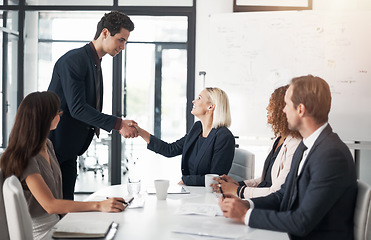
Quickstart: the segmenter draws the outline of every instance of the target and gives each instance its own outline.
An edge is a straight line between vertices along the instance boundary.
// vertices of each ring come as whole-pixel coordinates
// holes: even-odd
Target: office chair
[[[92,155],[89,154],[89,150],[87,151],[86,156],[83,160],[84,167],[86,171],[94,171],[94,175],[96,176],[97,172],[100,171],[101,173],[102,178],[104,178],[104,167],[103,165],[99,163],[99,160],[97,154],[97,145],[95,137],[92,141],[94,149],[94,151]],[[88,164],[91,163],[93,164]]]
[[[254,178],[255,159],[255,155],[252,153],[244,149],[236,148],[235,151],[234,160],[233,158],[232,166],[228,174],[228,176],[232,177],[233,179],[237,181],[241,181]]]
[[[7,240],[11,239],[9,238],[8,225],[6,220],[6,216],[4,203],[3,192],[3,186],[4,180],[3,175],[0,168],[0,217],[0,239]]]
[[[10,240],[20,240],[18,239],[27,240],[33,240],[33,233],[32,222],[31,218],[23,191],[21,184],[19,180],[16,176],[13,175],[5,179],[3,187],[4,202]]]
[[[371,238],[371,187],[365,183],[359,180],[358,181],[358,190],[356,203],[354,217],[354,230],[355,240],[370,240]]]

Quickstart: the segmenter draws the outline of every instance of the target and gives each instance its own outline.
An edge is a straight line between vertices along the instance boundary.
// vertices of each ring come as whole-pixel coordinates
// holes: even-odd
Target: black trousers
[[[63,161],[60,165],[62,176],[63,199],[74,200],[74,192],[77,175],[77,157],[73,158],[75,159],[71,159]]]

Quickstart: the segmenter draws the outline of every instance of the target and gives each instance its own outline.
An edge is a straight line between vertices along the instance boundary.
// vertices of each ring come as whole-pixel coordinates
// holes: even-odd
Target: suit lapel
[[[320,143],[332,132],[332,129],[329,124],[326,127],[319,136],[316,140],[306,158],[306,161],[302,167],[303,171],[310,160],[310,158],[312,154]],[[298,177],[299,180],[300,178],[302,174],[301,173]],[[303,172],[302,170],[301,172]]]
[[[310,151],[307,156],[303,166],[302,165],[302,170],[296,180],[294,189],[293,196],[289,209],[291,209],[293,204],[295,201],[297,197],[298,190],[297,188],[298,182],[303,174],[301,174],[304,170],[306,167],[306,166],[310,160],[310,158],[312,154],[320,143],[332,132],[332,129],[329,124],[328,124],[318,137],[310,150]]]

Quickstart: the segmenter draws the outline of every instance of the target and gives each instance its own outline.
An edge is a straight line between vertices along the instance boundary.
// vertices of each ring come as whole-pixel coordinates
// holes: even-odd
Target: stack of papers
[[[83,222],[79,221],[73,221],[63,222],[63,224],[58,225],[56,230],[53,233],[52,237],[55,238],[104,238],[108,233],[111,229],[115,231],[117,230],[118,224],[113,222],[102,221],[96,220],[87,220]]]

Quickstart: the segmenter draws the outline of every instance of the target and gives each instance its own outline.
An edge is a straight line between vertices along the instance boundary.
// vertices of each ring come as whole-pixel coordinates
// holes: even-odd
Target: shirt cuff
[[[117,120],[114,127],[115,130],[120,130],[121,128],[122,119],[121,118],[117,118]]]
[[[245,220],[244,218],[245,225],[247,225],[248,227],[250,217],[253,209],[254,209],[254,204],[250,199],[246,199],[246,201],[248,201],[250,205],[250,207],[246,213],[245,216]]]
[[[244,190],[245,192],[246,185],[242,185],[244,186],[239,186],[237,189],[237,196],[242,199],[244,199]]]
[[[244,181],[240,181],[238,182],[239,186],[245,186],[246,185]]]

